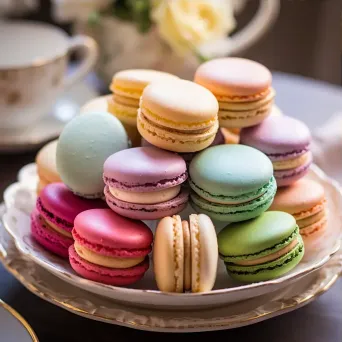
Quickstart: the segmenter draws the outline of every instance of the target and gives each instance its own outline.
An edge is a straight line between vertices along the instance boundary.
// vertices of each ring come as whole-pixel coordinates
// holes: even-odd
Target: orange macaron
[[[272,87],[272,76],[270,71],[263,65],[254,61],[242,58],[229,57],[214,59],[202,64],[196,71],[194,81],[210,90],[216,97],[219,103],[219,121],[221,127],[232,128],[240,128],[253,126],[258,124],[264,120],[270,113],[275,95],[275,92]]]
[[[325,235],[328,227],[327,210],[326,199],[324,189],[322,185],[312,180],[304,178],[287,187],[279,188],[272,204],[269,210],[283,211],[293,215],[295,218],[299,227],[305,246],[306,252],[312,251],[313,247],[319,248],[318,240]]]

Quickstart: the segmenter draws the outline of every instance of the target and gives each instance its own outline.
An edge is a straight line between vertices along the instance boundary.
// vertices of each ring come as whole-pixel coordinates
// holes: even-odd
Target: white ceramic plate
[[[0,335],[1,341],[5,341],[26,342],[39,342],[33,330],[24,318],[20,314],[7,304],[0,300]]]
[[[139,308],[127,305],[122,305],[112,300],[84,291],[57,278],[31,260],[27,258],[18,251],[12,239],[0,222],[0,260],[7,270],[11,273],[30,291],[41,298],[73,313],[91,319],[111,324],[116,324],[136,329],[163,332],[195,332],[228,329],[245,326],[283,314],[299,308],[313,301],[326,291],[334,284],[342,270],[342,250],[329,261],[323,268],[311,273],[285,288],[252,299],[222,307],[208,310],[192,310],[184,311],[183,307],[178,310],[167,310],[153,307],[153,303],[147,308]]]
[[[79,113],[80,108],[87,102],[97,96],[97,93],[85,82],[80,82],[71,87],[67,92],[62,94],[57,100],[51,112],[32,126],[29,127],[23,131],[18,132],[8,131],[7,134],[1,134],[0,139],[0,152],[21,152],[37,148],[39,146],[45,142],[53,139],[59,136],[66,123]]]
[[[142,280],[130,287],[117,287],[98,283],[79,277],[71,268],[68,262],[46,251],[30,237],[30,213],[34,207],[36,198],[34,188],[36,180],[34,164],[25,167],[19,174],[20,182],[10,186],[4,193],[4,197],[7,210],[3,217],[4,226],[14,239],[18,250],[36,263],[61,279],[73,285],[93,293],[101,295],[118,301],[147,307],[151,305],[172,308],[210,307],[224,305],[255,297],[281,289],[313,271],[323,266],[339,248],[342,229],[342,197],[339,189],[335,182],[326,177],[322,171],[314,166],[310,172],[309,177],[321,183],[325,187],[329,211],[329,226],[324,245],[316,253],[300,263],[293,271],[282,277],[274,280],[246,285],[238,284],[228,277],[223,262],[219,262],[218,274],[214,290],[209,292],[196,294],[188,293],[183,294],[165,293],[158,291],[154,279],[152,266]],[[183,218],[187,216],[192,209],[188,208],[182,213]],[[154,230],[156,222],[151,221],[146,223]],[[217,226],[219,231],[222,226]]]

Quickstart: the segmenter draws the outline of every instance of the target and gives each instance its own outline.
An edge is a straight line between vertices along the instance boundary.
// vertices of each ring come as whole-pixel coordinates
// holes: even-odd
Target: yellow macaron
[[[120,121],[130,124],[135,125],[137,116],[137,110],[139,107],[139,100],[145,87],[153,82],[165,81],[169,80],[178,79],[178,77],[171,74],[154,70],[142,69],[130,69],[121,71],[115,74],[109,89],[114,93],[112,97],[108,102],[108,107],[111,113],[118,117]]]
[[[132,143],[132,146],[135,147],[140,145],[141,138],[136,126],[137,120],[137,113],[139,106],[139,100],[145,87],[151,83],[156,82],[178,79],[177,76],[164,72],[146,69],[130,69],[121,71],[115,74],[109,89],[114,93],[108,100],[108,112],[116,116],[123,124]]]
[[[37,188],[37,194],[47,185],[51,183],[57,182],[61,182],[61,179],[57,171],[56,164],[56,152],[58,140],[55,140],[50,142],[41,148],[36,157],[37,173],[38,173],[39,181]]]
[[[195,83],[184,80],[173,80],[168,82],[156,83],[151,84],[145,88],[140,101],[140,108],[138,112],[138,129],[143,138],[153,145],[160,148],[176,152],[196,152],[202,150],[210,145],[213,141],[218,130],[218,103],[214,95],[205,88]]]

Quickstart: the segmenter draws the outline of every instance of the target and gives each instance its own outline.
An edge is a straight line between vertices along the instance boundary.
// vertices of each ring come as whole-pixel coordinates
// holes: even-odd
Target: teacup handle
[[[98,58],[98,48],[97,44],[94,39],[90,37],[82,35],[77,35],[70,38],[68,52],[80,50],[82,53],[81,60],[75,68],[73,72],[65,77],[64,88],[68,88],[85,77],[91,70],[94,66]]]
[[[200,49],[202,55],[207,58],[213,58],[222,57],[230,55],[236,55],[250,47],[264,35],[277,18],[280,8],[280,0],[259,0],[259,7],[256,13],[247,26],[240,31],[228,38],[206,44]]]

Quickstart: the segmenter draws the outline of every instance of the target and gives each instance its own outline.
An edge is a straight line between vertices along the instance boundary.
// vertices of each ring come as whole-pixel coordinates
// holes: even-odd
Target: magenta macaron
[[[286,186],[295,182],[301,178],[307,173],[312,162],[312,154],[310,150],[311,135],[307,126],[302,122],[294,118],[286,116],[269,116],[260,125],[242,129],[240,135],[240,143],[246,145],[256,148],[267,155],[271,160],[273,165],[274,173],[278,186]]]
[[[121,151],[114,154],[105,161],[104,166],[105,197],[108,204],[112,210],[121,215],[129,218],[143,220],[153,220],[162,218],[166,216],[171,216],[181,211],[186,207],[189,195],[188,190],[181,186],[187,180],[186,164],[182,157],[175,153],[163,150],[153,147],[138,147]]]
[[[142,278],[149,266],[149,259],[148,255],[151,251],[151,245],[153,241],[153,235],[150,229],[143,222],[128,219],[118,215],[109,209],[94,209],[83,212],[76,217],[74,226],[72,233],[75,243],[69,249],[69,260],[74,271],[83,277],[94,281],[106,284],[120,286],[132,284]]]
[[[62,183],[51,183],[42,190],[37,200],[36,207],[31,216],[31,232],[34,239],[46,249],[62,257],[68,257],[68,248],[73,244],[73,240],[71,232],[74,224],[74,220],[77,215],[83,211],[96,208],[103,208],[107,207],[106,203],[102,200],[90,200],[79,197],[75,195]]]

